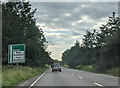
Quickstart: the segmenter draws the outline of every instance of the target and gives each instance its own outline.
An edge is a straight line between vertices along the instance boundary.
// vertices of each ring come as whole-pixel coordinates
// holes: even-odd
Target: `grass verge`
[[[2,86],[13,86],[18,84],[28,79],[43,73],[47,68],[47,67],[38,68],[24,67],[20,66],[17,68],[14,66],[3,66],[2,71],[3,71],[2,74]]]
[[[114,76],[120,77],[120,67],[113,68],[102,72],[98,72],[93,65],[79,65],[74,68],[71,69],[75,69],[80,70],[91,72],[103,74]],[[70,68],[68,66],[65,68]]]
[[[118,68],[113,68],[108,70],[102,73],[105,74],[106,74],[114,76],[120,77],[120,67],[116,67]]]
[[[96,72],[95,68],[91,65],[79,65],[75,67],[75,69],[82,70],[90,72]]]

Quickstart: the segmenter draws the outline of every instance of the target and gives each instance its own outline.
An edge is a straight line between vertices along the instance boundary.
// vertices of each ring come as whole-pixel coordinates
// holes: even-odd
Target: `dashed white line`
[[[102,74],[98,74],[96,75],[100,75]]]
[[[93,83],[98,86],[104,87],[104,86],[98,83]]]
[[[74,75],[73,73],[72,75]]]
[[[83,77],[78,77],[81,79]]]

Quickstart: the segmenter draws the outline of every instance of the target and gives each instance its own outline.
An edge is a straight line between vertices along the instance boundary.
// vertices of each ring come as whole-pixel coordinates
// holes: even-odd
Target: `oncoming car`
[[[61,73],[61,67],[59,63],[55,63],[50,67],[52,68],[52,72],[56,71],[60,71]]]

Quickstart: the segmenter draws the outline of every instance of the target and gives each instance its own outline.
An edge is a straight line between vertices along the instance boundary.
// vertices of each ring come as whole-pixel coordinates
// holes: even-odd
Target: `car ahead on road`
[[[61,67],[59,63],[55,63],[50,67],[52,68],[52,72],[56,71],[60,71],[61,73]]]

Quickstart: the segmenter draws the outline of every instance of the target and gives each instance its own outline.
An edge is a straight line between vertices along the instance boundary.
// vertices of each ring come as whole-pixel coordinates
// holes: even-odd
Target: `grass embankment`
[[[115,76],[116,76],[120,77],[120,67],[114,68],[101,72],[97,71],[93,65],[79,65],[74,68],[74,69],[86,71],[91,72],[97,73],[110,75]],[[69,68],[69,66],[62,66],[65,67]]]
[[[118,68],[113,68],[102,73],[105,74],[116,76],[120,77],[120,67],[116,67]]]
[[[2,74],[2,86],[13,86],[18,84],[28,79],[43,73],[47,68],[48,67],[37,68],[25,67],[19,66],[17,69],[16,66],[3,66],[2,71],[3,71]]]

